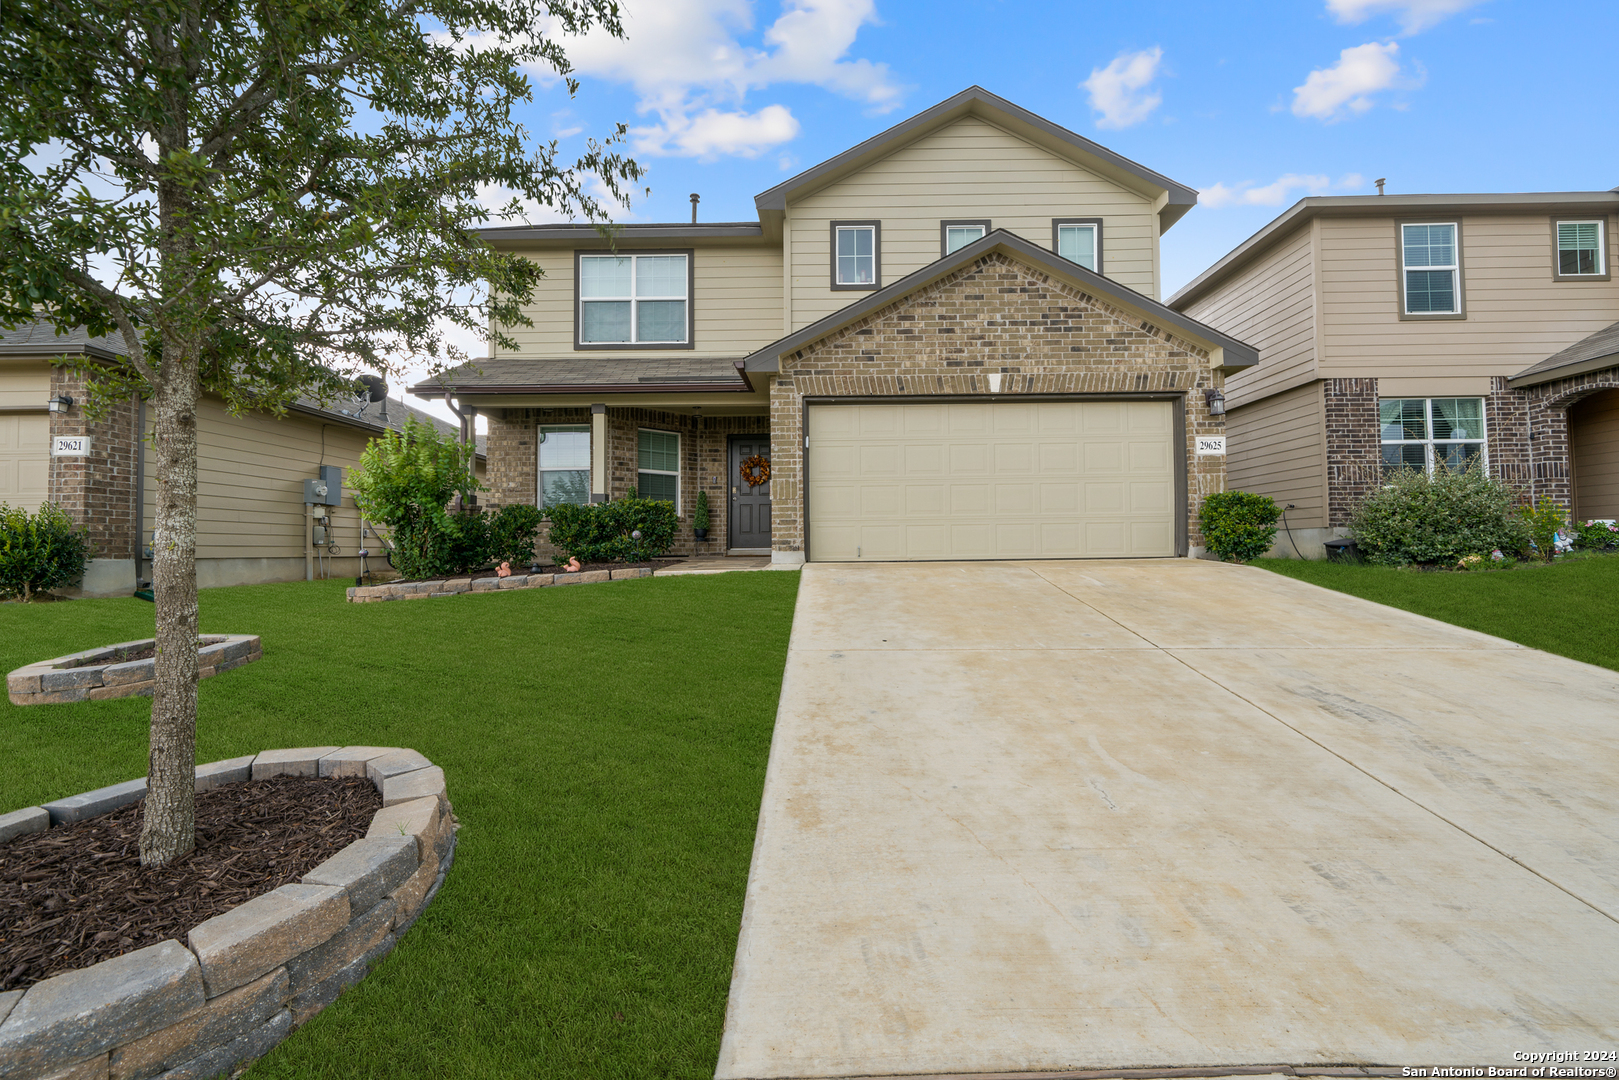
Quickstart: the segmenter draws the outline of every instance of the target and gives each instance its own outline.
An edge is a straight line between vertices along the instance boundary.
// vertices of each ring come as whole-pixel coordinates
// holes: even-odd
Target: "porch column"
[[[608,501],[607,425],[607,406],[603,404],[591,404],[591,503],[600,503]]]

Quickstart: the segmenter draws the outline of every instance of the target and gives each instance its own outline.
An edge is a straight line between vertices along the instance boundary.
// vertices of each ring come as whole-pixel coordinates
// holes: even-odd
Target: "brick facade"
[[[49,458],[49,499],[88,530],[93,559],[131,559],[136,558],[138,407],[132,400],[110,406],[101,420],[92,423],[82,409],[88,395],[83,378],[65,367],[52,367],[50,397],[70,396],[74,402],[67,412],[50,414],[50,434],[54,443],[55,436],[88,436],[91,444],[90,456]]]
[[[1202,546],[1196,523],[1202,496],[1224,489],[1224,458],[1195,456],[1194,436],[1222,433],[1224,420],[1209,415],[1202,391],[1224,384],[1205,351],[1146,323],[1134,315],[1004,255],[995,252],[783,359],[771,389],[773,545],[778,552],[802,552],[805,543],[802,407],[804,397],[973,395],[1181,393],[1185,395],[1189,547]],[[1000,391],[992,391],[987,375],[1001,375]]]
[[[1381,459],[1378,396],[1378,380],[1374,378],[1322,380],[1328,488],[1328,525],[1334,528],[1347,527],[1357,504],[1380,482]]]

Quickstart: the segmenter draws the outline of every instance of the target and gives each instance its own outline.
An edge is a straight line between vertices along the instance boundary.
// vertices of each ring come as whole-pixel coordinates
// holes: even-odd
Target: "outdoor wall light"
[[[1226,414],[1224,394],[1217,389],[1207,389],[1204,394],[1208,411],[1211,416],[1218,417]]]
[[[49,413],[66,413],[73,403],[73,398],[66,395],[60,395],[49,400],[47,404]]]

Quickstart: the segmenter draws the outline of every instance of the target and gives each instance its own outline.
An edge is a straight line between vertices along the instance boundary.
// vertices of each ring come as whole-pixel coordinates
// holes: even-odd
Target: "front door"
[[[729,485],[730,489],[729,547],[739,549],[769,549],[771,545],[771,502],[769,481],[751,487],[744,478],[742,470],[745,462],[756,456],[768,461],[770,457],[770,440],[768,436],[733,436],[730,441]],[[760,470],[754,469],[755,478]]]

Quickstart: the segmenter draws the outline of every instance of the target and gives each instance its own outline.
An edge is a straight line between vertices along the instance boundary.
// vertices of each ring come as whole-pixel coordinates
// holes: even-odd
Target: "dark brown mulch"
[[[17,838],[0,846],[0,992],[24,988],[53,975],[185,935],[202,922],[298,878],[366,833],[382,798],[368,778],[320,779],[285,777],[225,785],[196,796],[196,850],[166,868],[146,870],[138,862],[142,802],[81,822]]]
[[[87,666],[110,665],[153,658],[155,654],[155,644],[149,644],[142,647],[120,649],[99,658],[82,658],[61,666],[65,668],[75,668]]]
[[[684,562],[684,558],[665,559],[661,558],[637,562],[586,562],[581,564],[581,571],[628,569],[626,568],[647,568],[658,570]],[[406,584],[429,580],[443,580],[466,577],[476,579],[496,576],[496,569],[492,567],[461,574],[446,575],[429,579],[394,578],[377,584]],[[557,573],[563,570],[562,565],[547,562],[541,564],[537,573]],[[514,575],[527,575],[530,571],[527,565],[512,565],[511,570]]]

